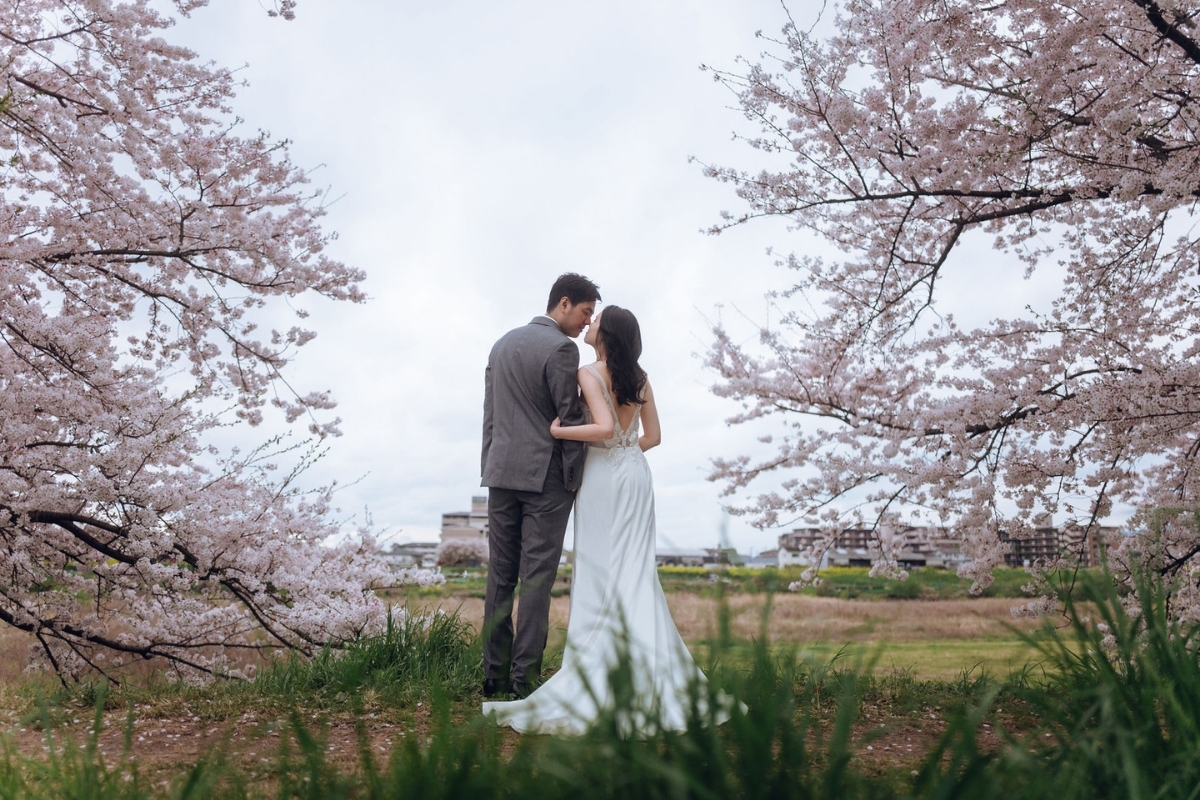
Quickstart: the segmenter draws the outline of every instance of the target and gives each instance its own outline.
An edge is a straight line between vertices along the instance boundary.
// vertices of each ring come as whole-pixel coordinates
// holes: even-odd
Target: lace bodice
[[[636,406],[634,414],[629,423],[628,428],[622,430],[611,393],[608,389],[604,379],[594,365],[589,364],[584,367],[595,376],[604,390],[604,396],[614,423],[614,434],[612,438],[590,443],[590,446],[606,449],[627,448],[638,448],[639,429],[641,406]]]

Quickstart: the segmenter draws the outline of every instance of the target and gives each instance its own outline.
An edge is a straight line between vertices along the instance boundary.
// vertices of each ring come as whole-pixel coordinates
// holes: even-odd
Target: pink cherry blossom
[[[281,371],[312,334],[298,325],[271,331],[290,299],[310,295],[361,303],[361,273],[324,254],[331,235],[319,228],[323,196],[288,159],[285,143],[246,127],[228,111],[237,84],[231,73],[168,41],[171,18],[147,0],[29,0],[0,8],[0,194],[0,620],[33,634],[37,658],[67,676],[140,658],[161,657],[184,678],[236,673],[254,652],[273,648],[313,649],[377,627],[385,612],[371,588],[396,580],[437,581],[436,573],[390,576],[371,552],[369,537],[330,548],[323,543],[341,532],[330,512],[331,489],[301,490],[296,476],[320,451],[319,439],[337,432],[328,393],[292,391]],[[255,425],[272,406],[288,421],[304,419],[315,441],[297,446],[277,438],[247,452],[217,453],[205,436],[228,419],[213,409],[231,408],[244,425]],[[198,0],[176,0],[175,11],[187,14],[205,5]],[[282,0],[273,12],[288,18],[295,3]]]
[[[1134,523],[1145,535],[1112,541],[1112,554],[1127,568],[1146,562],[1190,586],[1179,595],[1187,614],[1200,615],[1197,563],[1200,527],[1190,511],[1200,506],[1200,323],[1196,277],[1200,256],[1194,213],[1200,193],[1200,5],[1182,0],[1083,0],[1068,4],[1023,0],[983,4],[967,0],[845,0],[832,36],[822,39],[788,24],[760,62],[714,76],[737,91],[744,114],[761,129],[749,142],[769,168],[756,171],[710,166],[707,174],[734,187],[746,207],[713,230],[780,215],[796,230],[814,232],[841,251],[834,260],[796,253],[781,259],[795,283],[777,297],[785,315],[762,332],[760,343],[743,344],[718,325],[708,363],[721,377],[714,391],[745,404],[735,423],[775,416],[785,432],[773,457],[720,459],[713,475],[744,498],[739,510],[766,525],[812,516],[831,532],[862,522],[881,530],[891,515],[920,516],[951,526],[971,560],[962,570],[982,588],[1008,549],[997,534],[1027,535],[1041,513],[1095,529],[1119,501],[1141,509],[1188,509],[1163,526]],[[1030,273],[1051,270],[1062,276],[1061,294],[1029,313],[964,328],[944,314],[944,276],[966,270],[985,297],[994,278],[978,268],[968,245],[986,238]],[[787,472],[778,491],[753,490],[759,477]],[[1074,554],[1066,553],[1044,569],[1071,565]]]

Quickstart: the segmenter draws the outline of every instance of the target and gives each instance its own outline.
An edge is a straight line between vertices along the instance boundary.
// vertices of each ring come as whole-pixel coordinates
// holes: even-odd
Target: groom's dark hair
[[[554,309],[563,297],[567,298],[573,306],[583,302],[597,302],[601,300],[598,286],[584,276],[574,273],[564,273],[557,278],[551,289],[547,306],[547,313]]]

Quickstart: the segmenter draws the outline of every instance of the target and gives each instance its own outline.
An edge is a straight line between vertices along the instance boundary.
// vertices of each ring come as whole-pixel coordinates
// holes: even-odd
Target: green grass
[[[340,763],[329,755],[319,718],[284,710],[287,732],[263,777],[250,777],[226,744],[193,764],[179,764],[167,786],[148,781],[128,754],[105,760],[92,739],[72,743],[56,732],[53,715],[42,709],[50,754],[38,760],[16,754],[10,745],[0,752],[1,798],[421,798],[698,798],[785,798],[858,800],[969,799],[1200,798],[1200,626],[1175,624],[1165,612],[1171,587],[1144,581],[1138,615],[1127,617],[1111,582],[1088,574],[1077,585],[1078,597],[1064,598],[1069,626],[1019,637],[1042,667],[1005,674],[967,668],[943,680],[919,680],[902,663],[895,670],[868,648],[830,654],[730,640],[727,610],[715,640],[700,651],[711,679],[707,690],[697,687],[688,730],[678,733],[651,731],[642,738],[624,736],[621,720],[638,707],[623,669],[611,676],[619,703],[582,738],[514,737],[479,717],[473,688],[479,641],[455,614],[426,625],[410,617],[336,655],[280,664],[240,688],[189,689],[275,698],[281,709],[297,709],[306,703],[353,706],[367,692],[404,705],[420,698],[434,709],[421,736],[411,736],[383,755],[373,755],[366,739],[368,719],[356,712],[361,745],[358,763]],[[933,746],[910,761],[867,768],[857,752],[899,726],[907,730],[940,719]],[[722,690],[742,701],[723,725],[714,724]],[[98,710],[111,703],[104,691],[91,698]],[[998,735],[982,740],[984,721]]]
[[[263,695],[293,699],[337,698],[371,690],[390,703],[398,704],[436,691],[451,697],[465,697],[477,690],[482,659],[480,642],[469,625],[456,613],[437,612],[431,615],[389,612],[386,629],[381,635],[365,638],[342,649],[326,649],[310,660],[296,655],[266,667],[250,686]]]
[[[484,598],[486,593],[487,569],[483,567],[468,567],[464,568],[447,568],[443,573],[446,583],[422,587],[411,585],[384,590],[381,595],[388,599],[407,605],[417,604],[426,600],[456,596],[463,597]],[[557,577],[559,583],[551,589],[552,596],[560,596],[569,593],[569,584],[563,579],[569,579],[572,570],[569,565],[558,570]]]
[[[970,597],[971,581],[958,576],[954,571],[936,568],[913,569],[905,581],[869,577],[869,568],[833,567],[820,571],[821,585],[800,589],[801,594],[852,599],[953,599]],[[699,567],[659,567],[660,580],[667,591],[687,591],[716,594],[718,590],[736,593],[765,593],[786,590],[789,584],[800,580],[803,569],[799,567],[773,568],[753,568],[731,567],[720,570],[709,570]],[[994,572],[995,581],[980,595],[987,597],[1027,597],[1022,588],[1031,578],[1024,569],[999,568]]]
[[[821,586],[802,589],[803,593],[852,599],[952,599],[970,597],[971,580],[959,577],[954,571],[941,569],[920,569],[911,571],[906,581],[897,581],[880,578],[871,578],[867,568],[831,568],[821,572]],[[1022,587],[1030,582],[1029,573],[1022,569],[1000,568],[995,571],[993,583],[981,592],[980,596],[1017,598],[1027,596]]]
[[[822,585],[800,589],[802,594],[837,597],[845,599],[950,599],[970,597],[971,581],[958,577],[954,571],[937,568],[913,569],[905,582],[869,577],[869,568],[835,567],[821,571]],[[726,567],[712,570],[701,567],[664,566],[657,569],[665,591],[684,591],[715,595],[719,583],[723,591],[738,593],[762,593],[784,591],[791,582],[798,581],[803,570],[799,567],[775,568]],[[403,602],[453,596],[484,597],[486,585],[486,568],[460,568],[446,570],[446,584],[427,587],[410,586],[388,591],[388,596]],[[1030,575],[1023,569],[1000,568],[995,570],[995,582],[981,593],[986,597],[1027,597],[1021,588],[1030,581]],[[560,577],[569,577],[571,571],[569,567],[560,570]],[[555,586],[555,594],[566,594],[566,587]]]
[[[109,710],[144,706],[153,716],[168,717],[182,715],[217,721],[236,718],[248,710],[283,712],[294,708],[331,712],[368,704],[374,708],[409,709],[419,701],[437,695],[457,701],[473,703],[481,681],[481,642],[469,623],[455,612],[427,614],[405,610],[389,614],[386,629],[378,635],[365,637],[343,648],[322,650],[312,659],[294,653],[261,668],[253,681],[221,681],[202,686],[158,678],[111,688],[90,680],[65,686],[44,680],[29,681],[22,696],[14,693],[12,706],[24,710],[26,718],[55,723],[58,719],[78,715],[78,708],[91,708],[102,702]]]
[[[730,721],[718,727],[713,715],[729,702],[697,686],[689,729],[684,733],[649,732],[643,739],[622,734],[624,716],[643,708],[629,689],[628,670],[616,669],[612,678],[619,703],[582,738],[524,737],[515,743],[478,715],[464,723],[455,721],[454,702],[435,690],[432,695],[435,710],[432,734],[422,741],[414,736],[378,763],[365,745],[353,769],[331,762],[319,731],[295,713],[266,782],[250,782],[221,748],[194,765],[184,765],[169,788],[149,787],[130,758],[106,764],[91,741],[78,745],[52,740],[52,753],[47,763],[11,755],[0,763],[0,797],[148,797],[445,798],[537,797],[541,798],[644,797],[787,797],[825,798],[894,797],[905,780],[900,774],[883,780],[851,768],[850,744],[859,683],[857,675],[758,650],[749,664],[713,666],[713,678],[747,703],[744,711],[735,704]],[[829,711],[837,718],[831,727],[817,731],[816,746],[810,741],[816,715]]]
[[[1071,627],[1054,635],[1025,638],[1037,647],[1051,671],[1039,682],[1017,688],[1040,720],[1051,745],[1041,766],[1053,773],[1055,781],[1035,782],[1041,796],[1064,800],[1091,798],[1100,790],[1109,796],[1136,798],[1200,798],[1200,623],[1179,623],[1170,616],[1171,597],[1180,588],[1153,574],[1138,579],[1136,613],[1128,614],[1111,580],[1095,575],[1086,575],[1075,593],[1063,597]],[[1006,768],[1022,770],[1025,766],[1016,758]]]

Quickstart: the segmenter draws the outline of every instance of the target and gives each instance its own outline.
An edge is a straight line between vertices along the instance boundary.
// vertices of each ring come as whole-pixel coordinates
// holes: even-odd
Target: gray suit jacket
[[[548,430],[553,419],[559,417],[563,425],[577,425],[585,422],[578,391],[579,350],[549,317],[535,317],[529,324],[511,331],[498,340],[491,351],[486,369],[482,453],[482,486],[541,493],[553,456],[561,456],[564,487],[575,491],[580,486],[587,447],[586,443],[555,440]]]

